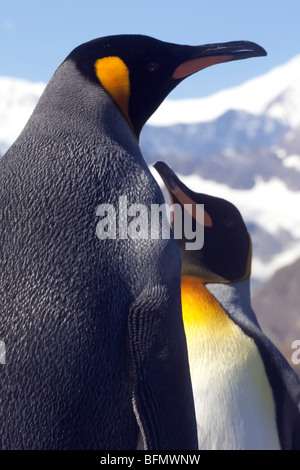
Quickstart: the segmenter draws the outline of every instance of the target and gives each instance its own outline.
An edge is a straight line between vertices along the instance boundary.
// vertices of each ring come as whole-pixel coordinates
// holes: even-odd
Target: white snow
[[[252,274],[255,279],[261,282],[268,280],[277,271],[282,268],[291,264],[300,258],[300,245],[299,241],[287,250],[280,253],[276,255],[268,262],[263,262],[257,257],[253,256],[252,267]]]
[[[300,172],[300,155],[295,154],[291,154],[293,155],[290,155],[285,158],[284,157],[283,164],[284,166],[289,168],[293,168],[297,171]]]
[[[22,130],[30,116],[37,102],[45,87],[45,83],[34,83],[24,80],[6,77],[0,77],[0,135],[1,149],[6,150],[14,141],[18,136]]]

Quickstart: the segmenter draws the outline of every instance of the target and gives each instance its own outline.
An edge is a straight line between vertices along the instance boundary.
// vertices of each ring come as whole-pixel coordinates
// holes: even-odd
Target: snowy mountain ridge
[[[300,125],[300,55],[298,55],[286,63],[275,68],[263,75],[248,81],[238,86],[223,90],[219,92],[204,98],[176,100],[168,99],[164,101],[147,123],[153,126],[168,126],[176,124],[188,124],[206,122],[213,120],[230,110],[243,111],[253,115],[267,114],[269,117],[277,119],[284,124],[294,127]]]
[[[290,127],[300,126],[300,54],[288,62],[273,69],[267,73],[246,82],[236,87],[223,90],[207,97],[178,100],[166,99],[149,120],[148,125],[158,127],[179,124],[191,124],[209,122],[218,118],[227,112],[232,110],[245,112],[249,114],[258,115],[264,114]],[[31,113],[45,87],[44,83],[33,83],[25,80],[7,77],[0,77],[0,145],[8,147],[19,134]]]

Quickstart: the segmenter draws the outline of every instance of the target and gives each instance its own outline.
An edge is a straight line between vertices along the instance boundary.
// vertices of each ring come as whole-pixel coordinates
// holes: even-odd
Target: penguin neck
[[[213,295],[207,288],[203,279],[193,276],[182,276],[181,286],[182,296],[182,305],[184,325],[186,329],[196,331],[200,329],[202,335],[211,335],[215,333],[219,330],[225,334],[226,326],[228,325],[228,321],[226,313]]]
[[[244,330],[248,330],[251,325],[260,328],[255,314],[252,308],[251,303],[250,280],[250,276],[240,281],[229,283],[206,283],[206,288],[223,308],[227,313],[228,316]]]
[[[184,323],[187,331],[194,331],[193,336],[195,339],[195,332],[199,332],[196,336],[200,335],[204,338],[214,341],[217,334],[224,335],[227,327],[232,328],[233,322],[239,326],[244,332],[250,330],[254,326],[260,328],[255,314],[251,306],[250,289],[250,277],[236,283],[212,283],[195,276],[182,276],[181,286],[182,296],[182,306]]]
[[[238,283],[229,284],[221,283],[207,284],[203,279],[192,276],[182,276],[181,286],[182,302],[182,310],[185,330],[187,338],[189,353],[191,353],[191,361],[195,357],[203,357],[208,354],[211,358],[211,364],[212,366],[219,356],[220,344],[224,351],[235,350],[235,344],[239,344],[241,338],[247,335],[248,326],[257,322],[255,315],[251,308],[249,288],[249,280],[245,280]],[[242,354],[233,356],[232,361],[238,361],[242,358]],[[217,362],[214,367],[218,367]]]
[[[73,62],[69,60],[62,63],[53,76],[40,99],[31,118],[31,124],[42,126],[47,126],[58,133],[64,132],[64,136],[69,136],[70,140],[84,142],[87,136],[90,142],[92,136],[94,144],[104,146],[106,142],[110,147],[112,142],[118,142],[123,147],[127,145],[138,147],[138,142],[126,118],[112,99],[99,83],[91,81],[82,75]]]

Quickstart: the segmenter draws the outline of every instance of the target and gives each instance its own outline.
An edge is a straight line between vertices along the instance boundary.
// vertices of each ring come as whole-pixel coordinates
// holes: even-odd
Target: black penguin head
[[[184,78],[206,67],[223,62],[266,55],[265,50],[256,44],[245,41],[239,41],[220,44],[213,44],[198,46],[186,46],[163,42],[143,35],[118,35],[100,38],[83,44],[72,51],[66,60],[73,60],[82,74],[89,79],[102,85],[115,101],[124,114],[137,138],[143,126],[165,98]]]
[[[241,214],[233,204],[226,200],[208,195],[194,192],[185,186],[168,166],[162,162],[157,162],[154,166],[162,178],[168,190],[172,204],[179,204],[183,209],[179,212],[174,212],[174,219],[171,226],[174,228],[176,214],[183,218],[185,217],[184,205],[192,204],[193,229],[194,233],[196,225],[200,223],[204,225],[204,244],[200,250],[186,250],[187,241],[184,231],[184,221],[179,225],[182,229],[181,235],[177,240],[180,247],[182,258],[182,275],[194,275],[211,282],[232,282],[244,279],[250,276],[252,252],[251,247],[251,240]],[[204,204],[204,213],[201,217],[201,222],[197,221],[196,212],[196,204]]]

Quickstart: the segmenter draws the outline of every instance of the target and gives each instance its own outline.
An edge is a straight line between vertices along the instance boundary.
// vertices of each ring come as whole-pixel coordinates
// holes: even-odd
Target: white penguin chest
[[[280,449],[279,441],[276,423],[274,399],[265,371],[264,366],[255,343],[240,330],[240,333],[233,338],[225,338],[214,344],[198,344],[197,351],[189,351],[191,362],[191,373],[198,430],[199,449]]]
[[[220,355],[215,358],[219,363],[208,366],[202,362],[198,367],[192,367],[191,371],[197,420],[199,449],[280,449],[276,424],[274,402],[272,392],[257,351],[240,363],[232,363],[230,358],[223,349]]]

